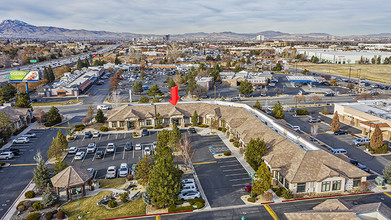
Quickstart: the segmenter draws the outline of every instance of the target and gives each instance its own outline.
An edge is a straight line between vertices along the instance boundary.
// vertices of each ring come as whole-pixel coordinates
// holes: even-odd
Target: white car
[[[183,184],[182,193],[185,192],[189,191],[193,191],[197,190],[197,188],[195,184],[196,183],[190,183],[186,184]]]
[[[191,184],[195,185],[195,180],[193,179],[186,179],[182,180],[182,183],[185,184]]]
[[[108,110],[111,108],[109,106],[105,105],[98,105],[97,108],[98,111],[99,109],[102,110]]]
[[[142,149],[142,145],[139,143],[135,145],[135,150],[141,150]]]
[[[25,133],[27,134],[23,134],[22,137],[33,138],[37,137],[36,136],[36,134],[34,133]]]
[[[151,155],[151,151],[152,152],[150,148],[148,147],[150,146],[146,146],[144,149],[145,154],[150,155]]]
[[[116,147],[114,143],[108,143],[106,148],[106,152],[109,153],[111,152],[114,153],[116,149]]]
[[[291,126],[291,128],[295,131],[299,131],[300,129],[300,127],[298,126]]]
[[[97,148],[95,143],[89,143],[87,147],[87,153],[94,153],[95,152]]]
[[[18,138],[13,140],[12,143],[17,144],[25,144],[29,142],[29,138],[25,137],[20,137]]]
[[[200,192],[196,191],[186,191],[188,192],[183,192],[179,194],[179,197],[183,200],[187,200],[192,199],[199,198],[201,197]]]
[[[116,166],[110,166],[109,168],[108,166],[107,172],[105,177],[106,179],[115,178],[117,173],[117,171]]]
[[[74,154],[78,152],[78,148],[76,147],[70,147],[68,153],[70,154]]]
[[[119,171],[119,176],[121,177],[125,177],[128,173],[129,175],[129,168],[127,164],[125,163],[121,163]]]
[[[74,158],[76,160],[82,160],[85,156],[85,152],[84,151],[81,151],[77,152]]]
[[[8,151],[0,153],[0,159],[4,159],[3,160],[5,159],[8,160],[14,158],[14,154],[12,152]]]
[[[94,132],[93,133],[93,137],[96,138],[100,136],[100,132],[96,131]]]
[[[157,145],[157,141],[154,141],[152,144],[153,151],[155,149]]]

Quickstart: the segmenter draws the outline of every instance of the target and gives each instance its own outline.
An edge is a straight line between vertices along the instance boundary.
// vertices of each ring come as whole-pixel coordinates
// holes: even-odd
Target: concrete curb
[[[154,216],[158,216],[173,215],[175,214],[190,213],[194,211],[181,211],[179,212],[164,213],[158,214],[153,214],[145,215],[133,216],[125,217],[115,218],[105,219],[108,220],[125,219],[137,218],[141,218]]]
[[[306,200],[318,199],[329,198],[339,197],[352,196],[359,195],[372,194],[375,192],[365,192],[363,193],[356,193],[350,194],[338,195],[326,196],[320,197],[304,198],[299,199],[285,200],[281,201],[284,203],[289,202],[301,201]]]

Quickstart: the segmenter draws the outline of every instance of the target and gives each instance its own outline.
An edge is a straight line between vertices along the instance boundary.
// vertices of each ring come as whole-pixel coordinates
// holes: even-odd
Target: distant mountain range
[[[125,33],[119,33],[103,31],[97,31],[69,29],[49,26],[35,26],[19,20],[5,20],[0,23],[0,38],[11,39],[34,39],[57,40],[122,40],[147,39],[156,40],[163,39],[164,35],[145,34]],[[170,36],[170,40],[192,40],[197,41],[201,40],[218,41],[255,41],[258,35],[263,36],[264,40],[302,41],[383,41],[387,41],[391,40],[391,33],[384,33],[358,36],[335,36],[325,33],[293,34],[286,33],[275,31],[263,31],[265,32],[251,33],[239,33],[229,32],[209,33],[201,32],[195,33],[175,34]]]

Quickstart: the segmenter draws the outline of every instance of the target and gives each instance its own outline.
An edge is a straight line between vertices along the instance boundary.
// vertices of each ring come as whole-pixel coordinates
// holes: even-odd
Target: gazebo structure
[[[61,188],[65,188],[66,190],[67,200],[72,200],[72,195],[71,197],[70,191],[72,188],[81,187],[82,195],[85,196],[86,194],[85,186],[88,185],[91,189],[91,181],[93,177],[91,173],[85,169],[70,166],[65,169],[50,179],[56,192],[59,196],[59,193]]]

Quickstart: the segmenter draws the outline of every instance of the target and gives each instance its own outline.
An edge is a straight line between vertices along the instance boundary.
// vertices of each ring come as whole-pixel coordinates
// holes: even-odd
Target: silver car
[[[109,168],[108,166],[107,172],[105,178],[108,179],[112,178],[116,178],[117,174],[117,171],[116,166],[110,166]]]

